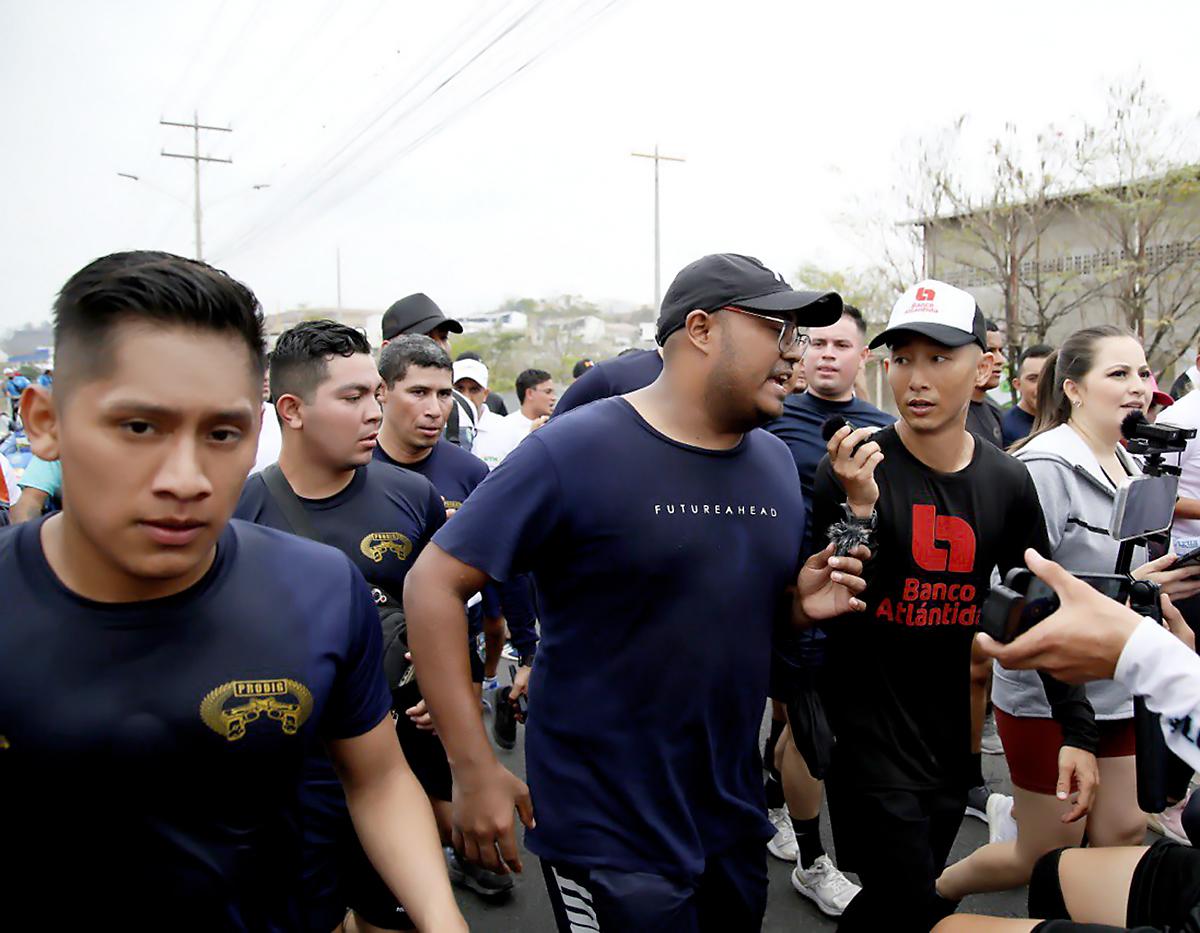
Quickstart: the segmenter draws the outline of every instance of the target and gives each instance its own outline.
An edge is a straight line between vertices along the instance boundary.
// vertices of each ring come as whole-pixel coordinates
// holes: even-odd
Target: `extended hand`
[[[1083,817],[1090,811],[1099,781],[1098,765],[1094,754],[1078,748],[1063,745],[1060,749],[1058,760],[1058,777],[1056,793],[1059,800],[1068,800],[1074,786],[1079,794],[1072,807],[1062,818],[1063,823],[1073,822]]]
[[[798,577],[794,605],[798,621],[802,624],[864,610],[867,605],[855,596],[866,588],[866,581],[862,578],[863,562],[870,557],[870,551],[860,544],[848,556],[833,556],[834,547],[831,543],[822,551],[809,558],[802,567]]]
[[[453,797],[453,845],[465,858],[494,872],[507,873],[511,870],[519,873],[523,869],[516,840],[514,810],[519,811],[521,822],[528,828],[534,828],[535,824],[529,791],[526,784],[494,760],[469,768],[455,769]]]
[[[1103,595],[1087,584],[1077,579],[1055,562],[1043,558],[1032,549],[1025,551],[1026,564],[1033,573],[1053,588],[1061,603],[1058,610],[1007,645],[1001,645],[982,632],[976,637],[980,649],[1009,669],[1038,669],[1064,682],[1077,684],[1112,678],[1116,665],[1124,646],[1142,619],[1130,608]]]
[[[1169,553],[1153,561],[1148,562],[1132,572],[1132,576],[1138,579],[1146,579],[1159,584],[1162,593],[1176,600],[1186,599],[1200,592],[1200,564],[1193,564],[1177,569],[1171,569],[1178,557],[1173,553]]]

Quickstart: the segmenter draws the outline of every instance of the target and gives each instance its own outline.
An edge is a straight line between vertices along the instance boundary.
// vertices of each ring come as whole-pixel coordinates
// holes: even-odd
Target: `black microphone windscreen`
[[[842,415],[834,415],[827,419],[823,424],[821,430],[821,436],[825,441],[829,441],[840,430],[849,423]]]
[[[1138,433],[1138,427],[1148,422],[1143,412],[1134,410],[1130,412],[1123,420],[1121,426],[1121,432],[1124,437],[1128,439],[1133,439],[1137,437]]]

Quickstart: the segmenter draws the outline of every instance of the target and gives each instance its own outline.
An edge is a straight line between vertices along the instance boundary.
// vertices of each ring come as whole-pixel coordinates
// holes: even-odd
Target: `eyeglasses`
[[[754,317],[781,326],[778,341],[778,347],[781,354],[786,354],[799,347],[802,358],[808,349],[809,341],[809,335],[801,331],[794,322],[760,314],[733,306],[726,306],[717,310],[727,310]]]

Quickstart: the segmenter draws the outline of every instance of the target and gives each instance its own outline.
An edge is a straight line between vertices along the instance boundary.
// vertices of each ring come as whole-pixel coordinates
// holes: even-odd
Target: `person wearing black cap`
[[[927,931],[956,907],[934,887],[961,823],[971,777],[969,675],[972,642],[993,572],[1024,566],[1024,549],[1049,547],[1036,488],[1024,465],[966,431],[966,416],[973,389],[990,371],[985,324],[971,294],[928,279],[913,286],[896,302],[887,328],[870,346],[888,344],[887,374],[901,418],[895,426],[878,429],[844,427],[833,436],[814,483],[813,540],[824,541],[837,522],[866,526],[874,538],[874,556],[867,570],[866,611],[829,622],[823,689],[826,709],[837,738],[826,786],[839,867],[858,873],[863,888],[841,915],[841,931]],[[1042,679],[1067,739],[1060,760],[1060,782],[1078,782],[1081,797],[1071,816],[1085,812],[1094,784],[1095,719],[1081,689]]]
[[[666,295],[657,327],[665,368],[655,383],[625,396],[597,401],[531,434],[478,488],[414,566],[405,594],[411,650],[433,719],[455,769],[455,828],[467,856],[492,868],[521,867],[514,829],[514,805],[529,829],[525,844],[540,857],[559,930],[758,930],[766,907],[766,842],[775,832],[767,820],[756,737],[766,699],[772,625],[780,612],[802,625],[857,609],[862,555],[834,557],[830,548],[799,565],[804,512],[792,460],[783,442],[755,428],[778,415],[806,338],[800,326],[829,324],[840,317],[843,303],[835,293],[796,292],[755,259],[726,253],[702,258],[679,273]],[[529,788],[497,763],[480,721],[465,662],[453,652],[464,634],[463,593],[531,570],[540,596],[542,643],[532,672],[526,746]]]
[[[393,303],[384,314],[381,328],[383,345],[403,334],[418,334],[428,336],[449,354],[450,350],[449,333],[464,333],[461,323],[444,315],[439,306],[423,293],[414,293]],[[468,451],[472,449],[477,430],[475,409],[468,399],[459,392],[452,390],[453,403],[443,432],[448,440]]]

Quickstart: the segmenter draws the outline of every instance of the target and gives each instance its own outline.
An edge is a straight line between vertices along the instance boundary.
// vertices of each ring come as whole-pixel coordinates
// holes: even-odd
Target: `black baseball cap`
[[[438,306],[425,293],[416,293],[398,300],[387,309],[382,320],[382,340],[391,340],[403,334],[426,334],[442,326],[455,333],[463,333],[463,327],[458,321],[446,317]]]
[[[664,296],[657,326],[657,344],[663,345],[671,334],[683,327],[688,314],[694,310],[714,311],[727,306],[774,315],[793,315],[799,325],[815,327],[827,326],[837,322],[843,314],[843,301],[836,292],[794,291],[783,279],[755,258],[733,253],[708,255],[690,264],[678,273]]]

